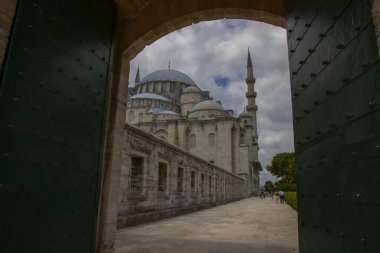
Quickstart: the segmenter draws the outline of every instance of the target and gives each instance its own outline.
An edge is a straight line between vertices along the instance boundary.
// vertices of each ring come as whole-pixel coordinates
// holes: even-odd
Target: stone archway
[[[123,134],[128,82],[129,60],[148,44],[174,30],[200,21],[224,18],[241,18],[266,22],[287,28],[292,84],[297,161],[299,181],[300,250],[306,252],[348,252],[379,251],[379,215],[380,201],[377,187],[380,176],[379,167],[379,93],[378,81],[380,77],[379,49],[380,39],[379,24],[380,0],[303,1],[299,0],[226,0],[222,1],[210,0],[175,1],[171,0],[116,0],[120,10],[117,16],[114,41],[111,37],[115,16],[112,1],[59,1],[55,2],[23,0],[21,18],[16,18],[12,36],[15,43],[7,43],[13,20],[11,15],[5,15],[2,25],[0,56],[8,52],[1,74],[0,113],[0,132],[2,140],[0,159],[2,176],[1,192],[10,199],[0,222],[11,228],[3,245],[9,251],[33,250],[49,252],[53,249],[94,252],[94,234],[98,231],[98,252],[112,252],[115,233]],[[100,214],[96,223],[100,168],[103,163]],[[84,98],[102,98],[97,108],[81,103]],[[35,220],[40,221],[38,234],[21,228],[26,224],[34,224]],[[84,222],[83,231],[72,231],[78,222]],[[66,230],[57,230],[50,224],[65,224]],[[0,4],[9,4],[13,11],[16,0],[6,0]],[[80,158],[92,155],[92,163]],[[38,203],[30,203],[31,196],[39,199]],[[95,124],[90,124],[89,115],[94,115]],[[85,209],[76,209],[78,204],[87,204]],[[58,201],[52,197],[55,193],[63,197]],[[32,36],[36,40],[25,40],[25,35]],[[86,201],[79,201],[71,195],[82,197]],[[81,242],[69,239],[79,235]],[[110,88],[107,76],[112,71]],[[75,85],[79,81],[83,81],[82,86]],[[66,36],[74,31],[76,36]],[[99,93],[98,87],[105,88]],[[114,57],[110,59],[111,49]],[[68,127],[59,131],[64,125]]]
[[[147,1],[133,1],[115,0],[121,12],[118,24],[118,44],[116,52],[122,56],[116,60],[118,68],[115,72],[114,83],[119,90],[118,94],[125,94],[129,71],[129,61],[148,45],[166,34],[196,22],[226,18],[236,18],[260,21],[287,28],[292,85],[294,113],[295,137],[299,181],[300,215],[300,249],[304,251],[320,250],[313,242],[317,236],[308,232],[309,227],[315,229],[320,227],[318,234],[326,243],[337,245],[339,240],[335,237],[344,222],[334,216],[343,210],[335,208],[345,194],[350,202],[353,196],[365,196],[361,193],[356,194],[350,191],[347,185],[341,183],[341,178],[354,178],[354,174],[347,174],[336,166],[329,170],[334,163],[341,165],[343,161],[348,162],[351,158],[345,152],[340,152],[345,146],[342,133],[354,134],[346,125],[361,127],[354,115],[361,115],[354,107],[347,106],[339,108],[333,106],[333,103],[341,103],[349,99],[359,100],[370,99],[368,94],[361,97],[352,96],[352,90],[357,90],[359,81],[366,82],[372,89],[376,87],[374,81],[377,75],[373,69],[379,69],[378,49],[376,37],[379,43],[378,9],[379,1],[369,1],[349,0],[331,3],[320,1],[309,3],[298,1],[224,1],[200,1],[183,2],[167,0]],[[362,108],[361,113],[367,115],[375,115],[376,102],[369,101],[372,109]],[[326,190],[322,193],[318,184],[313,184],[316,178],[322,182],[325,177],[329,179]],[[374,240],[370,235],[360,235],[356,234],[351,237],[351,241],[358,241]],[[341,60],[350,55],[356,57],[355,61],[362,62],[361,67]],[[113,239],[112,231],[107,231],[112,232],[99,240],[110,246]],[[355,54],[355,47],[368,48],[362,55]],[[375,118],[368,116],[369,125],[375,125]],[[361,249],[356,243],[352,243],[353,251]],[[374,149],[362,155],[362,159],[369,154],[373,155]],[[366,138],[365,143],[372,145],[372,138]],[[318,205],[313,201],[319,194]],[[352,154],[359,154],[357,150],[353,148]],[[339,233],[345,235],[350,232],[343,231]],[[342,33],[343,23],[346,30]],[[341,119],[343,114],[350,115]],[[318,216],[319,212],[327,215]],[[348,210],[346,217],[351,216]],[[102,219],[113,219],[111,216]],[[326,113],[335,115],[328,117]],[[361,225],[355,225],[357,230]],[[326,250],[322,252],[337,252]],[[339,196],[337,200],[332,196]],[[325,151],[321,148],[326,145]],[[363,185],[364,181],[357,186]]]
[[[174,31],[197,22],[227,18],[237,18],[265,22],[278,26],[285,27],[285,9],[283,0],[276,0],[269,3],[263,0],[254,3],[246,0],[235,1],[231,0],[222,2],[216,1],[209,2],[200,0],[188,2],[183,2],[171,0],[157,1],[131,1],[117,0],[116,3],[119,8],[119,16],[117,24],[114,71],[111,91],[109,125],[110,132],[108,136],[105,165],[103,181],[103,190],[100,210],[98,244],[98,248],[107,252],[112,248],[115,235],[116,214],[117,210],[115,203],[118,192],[118,177],[121,166],[120,154],[123,144],[119,137],[123,135],[121,127],[124,123],[129,71],[129,63],[145,46]]]
[[[276,0],[269,3],[265,1],[254,2],[245,0],[236,1],[232,0],[222,2],[216,1],[175,1],[171,0],[157,1],[128,1],[116,0],[119,11],[117,26],[114,65],[112,86],[111,90],[109,130],[108,138],[104,170],[102,199],[100,207],[98,242],[98,249],[102,252],[112,252],[115,235],[117,208],[118,184],[121,165],[121,152],[123,145],[119,137],[123,135],[123,127],[125,119],[125,114],[129,69],[129,63],[145,46],[174,31],[197,22],[227,18],[237,18],[264,22],[285,28],[285,9],[283,0]]]
[[[127,36],[123,36],[124,53],[126,57],[132,59],[146,46],[171,32],[198,22],[211,20],[226,19],[242,19],[263,22],[277,26],[285,27],[285,5],[283,0],[265,1],[249,1],[245,0],[217,2],[219,1],[189,1],[181,2],[168,0],[162,1],[145,1],[145,6],[140,6],[141,10],[133,9],[133,5],[129,1],[117,0],[117,3],[121,10],[126,16],[122,31]]]

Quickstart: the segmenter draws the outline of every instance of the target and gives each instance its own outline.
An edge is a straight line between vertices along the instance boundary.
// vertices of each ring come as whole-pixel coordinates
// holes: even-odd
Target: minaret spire
[[[253,85],[255,81],[254,79],[253,72],[253,68],[251,56],[249,48],[248,49],[247,66],[247,80],[250,79],[251,83],[253,79],[253,84],[251,85]],[[248,82],[247,85],[249,85]]]
[[[246,108],[248,112],[251,112],[255,114],[256,110],[257,112],[257,107],[255,101],[256,96],[256,92],[254,90],[254,85],[256,81],[256,80],[253,74],[253,67],[250,52],[248,48],[247,72],[246,81],[246,83],[248,87],[248,92],[246,93],[247,101],[248,99],[248,104]]]
[[[141,83],[140,82],[140,77],[139,64],[138,67],[136,74],[135,80],[135,84]]]
[[[251,114],[252,120],[252,141],[256,146],[257,144],[257,128],[256,113],[258,109],[257,105],[256,104],[256,98],[257,94],[254,89],[254,87],[256,80],[253,74],[253,68],[252,61],[249,48],[248,49],[247,70],[246,84],[247,84],[248,91],[246,94],[248,104],[246,107],[247,112]]]
[[[247,68],[250,67],[252,67],[252,62],[250,53],[250,49],[248,47],[248,55],[247,64]]]

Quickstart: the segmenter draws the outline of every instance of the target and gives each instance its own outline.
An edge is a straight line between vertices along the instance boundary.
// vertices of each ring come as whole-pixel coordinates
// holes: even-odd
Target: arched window
[[[215,145],[215,134],[211,133],[208,135],[208,142],[210,147],[216,146]]]
[[[168,134],[165,130],[161,129],[157,131],[156,130],[155,135],[164,140],[167,140],[168,136]]]
[[[142,122],[143,118],[143,114],[141,113],[139,114],[139,118],[138,122]]]
[[[190,147],[195,147],[196,145],[196,135],[192,134],[191,136],[190,134],[190,140],[189,141]]]
[[[133,122],[134,118],[134,113],[135,112],[131,111],[129,113],[129,122]]]

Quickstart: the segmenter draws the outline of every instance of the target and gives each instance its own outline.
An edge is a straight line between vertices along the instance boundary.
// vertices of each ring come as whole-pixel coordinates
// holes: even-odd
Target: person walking
[[[277,205],[279,201],[279,195],[278,191],[275,191],[274,196],[275,194],[275,199]]]
[[[279,193],[280,203],[283,204],[284,204],[284,199],[285,195],[284,191],[280,190]]]

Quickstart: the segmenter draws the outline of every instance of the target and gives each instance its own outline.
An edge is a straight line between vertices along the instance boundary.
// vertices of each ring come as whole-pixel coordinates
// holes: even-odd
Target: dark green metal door
[[[298,174],[300,252],[310,253],[341,252],[349,253],[368,252],[380,252],[380,196],[379,192],[380,174],[380,67],[378,49],[371,13],[371,4],[369,0],[322,0],[308,1],[294,0],[288,2],[289,13],[287,19],[288,39],[292,88],[296,155]]]
[[[1,80],[0,111],[0,252],[8,253],[21,252],[46,252],[53,253],[94,252],[97,212],[103,143],[111,47],[111,40],[115,11],[111,0],[20,0],[18,6],[14,27]]]

